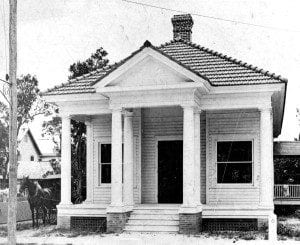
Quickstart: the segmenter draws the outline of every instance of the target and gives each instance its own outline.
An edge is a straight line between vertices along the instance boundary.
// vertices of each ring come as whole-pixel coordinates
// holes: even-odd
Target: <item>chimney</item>
[[[192,41],[192,34],[193,20],[191,15],[189,14],[184,14],[182,15],[174,15],[172,19],[171,19],[173,26],[173,36],[174,40],[179,39],[181,39],[190,42]]]

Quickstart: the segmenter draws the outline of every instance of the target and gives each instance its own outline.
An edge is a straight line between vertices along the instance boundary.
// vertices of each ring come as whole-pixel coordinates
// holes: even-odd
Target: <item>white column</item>
[[[111,167],[111,207],[121,207],[123,206],[122,175],[122,118],[121,109],[113,109],[112,114],[112,134],[111,138],[112,144],[112,151],[111,156],[112,160]]]
[[[184,210],[188,210],[196,207],[194,195],[195,193],[195,155],[195,151],[194,118],[194,107],[190,106],[184,106],[183,109],[183,204],[181,208],[181,212],[184,212]]]
[[[70,116],[62,116],[62,123],[61,154],[61,200],[60,205],[68,205],[72,204],[71,201],[71,133]]]
[[[133,182],[133,154],[134,150],[133,135],[133,122],[132,124],[133,117],[133,113],[129,112],[125,112],[124,119],[124,201],[127,210],[132,210],[134,203]]]
[[[86,128],[86,186],[86,198],[85,203],[92,203],[93,201],[93,150],[92,152],[93,147],[93,143],[92,134],[93,134],[92,129],[92,124],[90,120],[86,120],[85,122]]]
[[[195,182],[195,203],[197,206],[201,206],[201,146],[200,139],[201,141],[200,119],[200,115],[201,111],[197,110],[195,110],[194,115],[194,124],[195,124],[194,128],[194,132],[195,136],[194,135],[195,143],[195,178],[194,176]]]
[[[272,112],[272,108],[264,108],[260,110],[260,136],[261,158],[261,166],[260,177],[261,181],[260,192],[260,205],[269,208],[274,208],[273,200],[274,184],[274,175],[273,152],[273,125]]]

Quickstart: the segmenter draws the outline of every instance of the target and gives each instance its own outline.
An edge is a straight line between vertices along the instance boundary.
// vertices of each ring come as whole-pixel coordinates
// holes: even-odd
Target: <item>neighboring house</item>
[[[59,106],[62,119],[62,177],[61,202],[58,208],[58,226],[65,227],[75,226],[83,221],[87,224],[97,223],[94,219],[107,219],[107,232],[134,231],[158,231],[189,233],[198,233],[203,227],[226,221],[226,225],[247,222],[255,227],[269,219],[270,234],[274,237],[276,229],[276,217],[273,212],[274,208],[273,197],[273,136],[277,137],[281,131],[285,99],[287,80],[268,72],[191,42],[193,21],[190,15],[175,15],[172,21],[174,28],[174,39],[156,48],[147,40],[142,47],[120,62],[71,80],[67,83],[49,90],[43,94],[46,100]],[[85,122],[87,127],[87,199],[83,204],[75,205],[71,204],[71,150],[70,119]]]
[[[275,205],[300,205],[300,141],[278,141],[274,143],[274,158],[275,168],[275,178],[274,201]]]
[[[19,139],[18,150],[18,161],[40,161],[41,159],[42,154],[40,149],[34,138],[30,129],[29,128],[20,140]]]
[[[34,135],[30,129],[26,129],[21,133],[19,137],[18,152],[18,161],[28,162],[29,161],[38,161],[49,162],[49,160],[54,159],[60,160],[60,157],[54,143],[53,143],[51,139],[35,139]]]

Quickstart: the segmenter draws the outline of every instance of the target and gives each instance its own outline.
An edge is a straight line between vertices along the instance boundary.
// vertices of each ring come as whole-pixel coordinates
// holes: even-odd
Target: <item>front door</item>
[[[182,140],[173,140],[171,141],[158,141],[158,203],[182,203],[183,197],[183,144]]]

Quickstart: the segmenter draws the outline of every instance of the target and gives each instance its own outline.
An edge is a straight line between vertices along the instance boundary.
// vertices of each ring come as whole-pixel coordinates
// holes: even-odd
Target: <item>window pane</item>
[[[252,163],[218,163],[217,166],[217,182],[220,183],[252,183]]]
[[[252,161],[252,141],[224,141],[222,142],[217,142],[217,161],[220,162],[244,161]]]
[[[101,163],[111,163],[111,144],[101,144]]]
[[[101,167],[101,183],[111,183],[111,164],[102,164]]]

